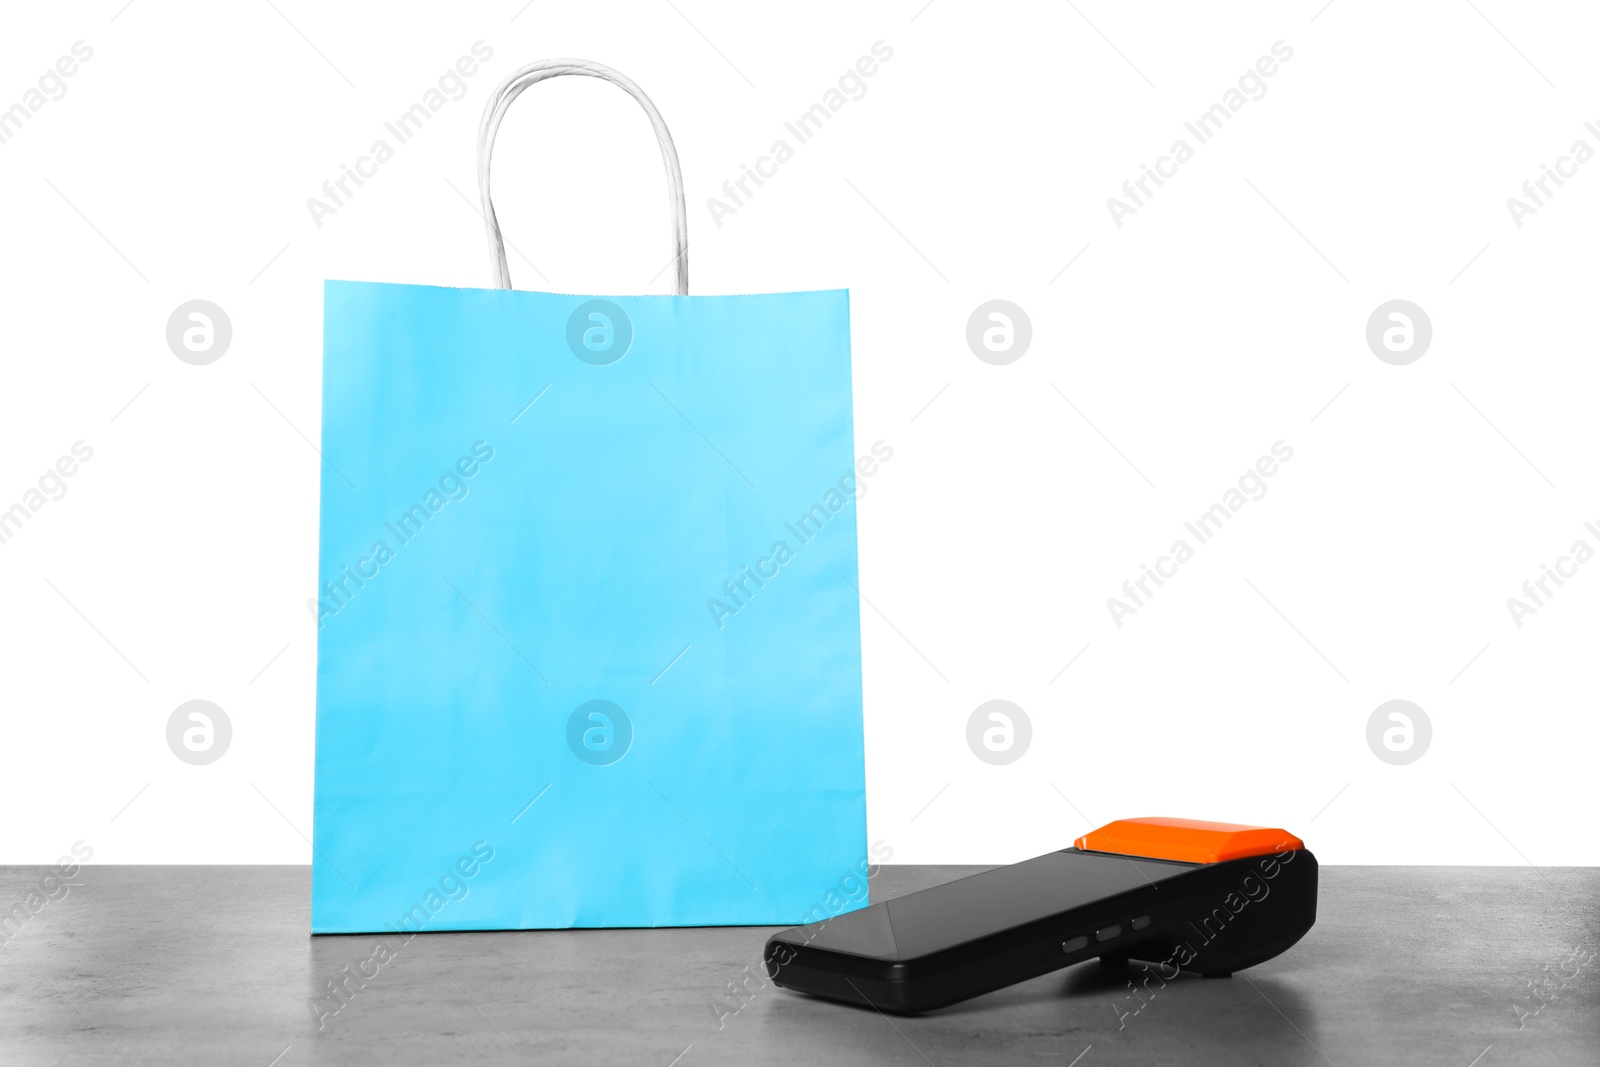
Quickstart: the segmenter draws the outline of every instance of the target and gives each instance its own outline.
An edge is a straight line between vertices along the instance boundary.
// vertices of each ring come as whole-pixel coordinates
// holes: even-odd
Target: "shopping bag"
[[[530,65],[506,80],[485,109],[478,166],[497,289],[466,289],[343,281],[326,282],[319,582],[312,932],[343,932],[799,923],[862,905],[867,864],[855,500],[860,489],[852,427],[848,300],[844,290],[744,296],[687,296],[686,216],[675,149],[657,110],[633,82],[603,67],[572,60]],[[600,77],[627,90],[647,112],[660,140],[674,213],[677,295],[593,297],[514,291],[489,193],[489,162],[500,117],[523,88],[560,73]]]

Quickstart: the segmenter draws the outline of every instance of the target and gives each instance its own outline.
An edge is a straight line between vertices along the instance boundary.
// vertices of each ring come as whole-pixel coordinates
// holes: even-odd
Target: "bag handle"
[[[667,175],[669,204],[674,214],[673,224],[676,270],[675,293],[680,296],[688,293],[687,218],[681,170],[674,143],[665,122],[651,100],[630,78],[604,65],[581,59],[553,59],[532,63],[516,71],[500,84],[487,101],[480,125],[477,149],[478,186],[491,251],[491,268],[497,288],[512,289],[504,241],[492,202],[490,187],[490,163],[498,128],[511,103],[527,88],[549,78],[567,75],[596,77],[620,87],[636,100],[647,114],[655,131]]]

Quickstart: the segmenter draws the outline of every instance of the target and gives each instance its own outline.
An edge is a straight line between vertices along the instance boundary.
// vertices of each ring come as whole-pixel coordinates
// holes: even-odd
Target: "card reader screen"
[[[804,928],[810,946],[880,959],[899,960],[913,959],[1167,879],[1195,868],[1197,864],[1151,861],[1100,854],[1058,852],[981,873],[856,911]]]

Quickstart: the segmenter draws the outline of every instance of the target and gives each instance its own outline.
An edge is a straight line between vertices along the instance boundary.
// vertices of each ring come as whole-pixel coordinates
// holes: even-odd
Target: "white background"
[[[1227,5],[820,3],[353,4],[106,2],[12,7],[0,43],[0,108],[12,105],[79,39],[95,54],[0,151],[4,220],[0,507],[10,507],[80,438],[95,455],[0,551],[0,688],[5,754],[0,862],[49,862],[82,838],[101,862],[308,862],[312,798],[317,500],[319,416],[321,281],[328,277],[470,286],[490,284],[473,178],[475,125],[489,89],[525,61],[577,55],[618,67],[649,91],[675,134],[688,189],[693,293],[851,289],[858,451],[883,438],[896,449],[859,508],[870,830],[904,862],[1004,862],[1058,847],[1110,818],[1161,813],[1286,826],[1330,863],[1591,864],[1597,564],[1584,569],[1518,629],[1505,603],[1600,518],[1595,486],[1594,243],[1600,162],[1590,163],[1519,229],[1504,203],[1600,118],[1594,13],[1574,5],[1359,2]],[[567,78],[523,95],[502,129],[495,184],[518,287],[597,293],[667,292],[668,231],[660,161],[642,113],[613,86]],[[1105,604],[1279,439],[1295,457],[1147,606],[1117,629]],[[895,54],[827,127],[719,229],[704,204],[881,39]],[[354,198],[317,228],[305,204],[481,38],[495,56]],[[1114,226],[1105,201],[1158,156],[1279,39],[1294,58],[1135,215]],[[234,723],[232,748],[208,767],[181,764],[165,746],[167,716],[194,697],[218,702]],[[994,697],[1017,701],[1033,720],[1033,746],[1011,766],[984,765],[965,746],[967,716]],[[994,297],[1018,302],[1032,318],[1033,346],[1009,367],[979,362],[963,336],[972,309]],[[209,367],[180,363],[164,340],[172,309],[195,297],[220,303],[233,322],[232,348]],[[1409,367],[1381,363],[1365,345],[1367,316],[1395,297],[1421,304],[1433,322],[1433,346]],[[1435,734],[1422,760],[1390,767],[1366,747],[1368,715],[1394,697],[1422,705]]]

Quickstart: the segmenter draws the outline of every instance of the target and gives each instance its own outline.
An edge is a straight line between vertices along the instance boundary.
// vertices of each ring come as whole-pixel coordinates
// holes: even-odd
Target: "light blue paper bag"
[[[326,283],[312,932],[799,923],[866,902],[838,892],[865,882],[866,837],[848,303],[845,291],[719,297],[651,296],[596,298],[512,291],[488,191],[488,157],[503,110],[526,85],[561,72],[597,75],[624,87],[644,106],[660,136],[677,214],[678,292],[687,291],[684,210],[675,154],[658,113],[634,84],[606,69],[567,60],[519,70],[491,98],[480,143],[480,176],[500,289],[481,290],[333,281]]]

